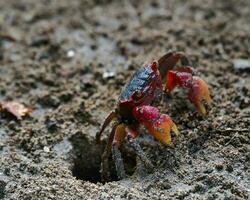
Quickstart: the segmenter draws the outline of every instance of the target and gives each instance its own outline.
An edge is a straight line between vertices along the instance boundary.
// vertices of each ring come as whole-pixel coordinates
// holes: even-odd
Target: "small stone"
[[[204,193],[205,191],[206,190],[204,185],[202,184],[197,183],[199,184],[195,185],[195,189],[194,187],[195,192]]]
[[[108,71],[106,72],[104,72],[102,76],[105,80],[106,79],[113,78],[115,76],[115,72],[111,71],[110,72]]]
[[[67,57],[69,58],[73,58],[75,55],[75,51],[74,50],[71,50],[67,51]]]
[[[250,59],[237,59],[233,60],[233,65],[235,70],[238,71],[246,71],[250,72]]]
[[[43,96],[38,100],[41,105],[45,107],[58,107],[60,105],[60,101],[56,96],[52,96],[48,94],[46,94]]]
[[[214,167],[219,171],[223,170],[223,168],[224,168],[222,164],[218,164]]]
[[[40,53],[36,56],[39,61],[49,59],[50,57],[49,53],[47,52],[42,52]]]
[[[233,169],[232,165],[227,165],[226,167],[226,171],[230,172],[229,173],[233,172],[234,169]]]
[[[86,74],[84,75],[82,80],[81,80],[84,86],[89,87],[94,85],[95,79],[93,75],[94,74],[87,73],[89,74]]]
[[[29,46],[36,47],[38,47],[49,44],[50,40],[47,36],[37,36],[33,38],[32,39],[29,44]]]
[[[211,168],[207,169],[203,172],[206,174],[209,174],[213,172],[213,169]]]
[[[44,149],[44,152],[49,153],[47,152],[51,152],[50,151],[49,147],[45,146],[44,145],[43,151]]]
[[[171,187],[172,187],[170,183],[166,182],[163,182],[162,184],[163,188],[169,190],[167,189],[171,189]]]
[[[53,132],[55,132],[57,129],[58,128],[57,123],[56,121],[53,121],[49,119],[46,119],[45,123],[48,130],[48,131]]]

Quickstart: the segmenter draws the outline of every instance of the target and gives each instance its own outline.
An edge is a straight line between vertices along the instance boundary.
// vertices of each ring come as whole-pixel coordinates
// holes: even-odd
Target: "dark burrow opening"
[[[95,183],[100,182],[117,181],[118,179],[116,174],[115,165],[110,156],[109,162],[110,172],[111,175],[110,180],[103,181],[101,178],[100,167],[101,169],[101,157],[105,147],[106,143],[96,144],[95,140],[91,140],[81,133],[79,132],[71,137],[69,140],[73,147],[71,154],[72,170],[72,174],[78,179]],[[127,175],[131,175],[135,172],[136,166],[136,157],[135,153],[125,146],[121,148],[121,152],[124,163],[125,170]]]

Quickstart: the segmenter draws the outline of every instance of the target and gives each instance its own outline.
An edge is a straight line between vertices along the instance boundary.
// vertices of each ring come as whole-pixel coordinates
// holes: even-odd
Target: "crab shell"
[[[158,68],[158,64],[155,60],[154,62],[145,64],[131,77],[130,81],[126,84],[121,93],[118,100],[118,112],[120,116],[122,121],[127,122],[127,123],[135,121],[135,118],[133,114],[133,108],[144,105],[150,105],[153,100],[157,97],[162,89],[161,78]]]

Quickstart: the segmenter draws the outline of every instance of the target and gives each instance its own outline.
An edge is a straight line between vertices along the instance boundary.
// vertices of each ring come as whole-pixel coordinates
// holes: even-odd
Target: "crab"
[[[124,87],[118,99],[117,108],[108,115],[103,124],[100,130],[96,135],[96,139],[97,143],[100,143],[102,133],[112,120],[116,119],[109,136],[107,144],[102,157],[102,164],[101,171],[103,179],[107,179],[110,176],[109,171],[108,160],[111,154],[112,154],[116,169],[118,179],[122,179],[126,177],[124,166],[120,150],[119,149],[123,141],[126,140],[131,144],[138,156],[147,166],[152,167],[152,164],[142,150],[137,140],[135,140],[139,134],[139,127],[141,123],[154,138],[164,144],[171,144],[171,130],[176,136],[180,135],[177,127],[173,120],[166,114],[161,114],[157,108],[153,106],[153,102],[164,94],[170,92],[177,86],[188,89],[188,99],[196,108],[201,115],[206,115],[206,108],[211,105],[212,100],[211,99],[207,83],[196,75],[196,71],[188,64],[189,62],[187,57],[184,53],[171,51],[162,56],[158,61],[156,60],[144,64],[136,71],[128,82]]]

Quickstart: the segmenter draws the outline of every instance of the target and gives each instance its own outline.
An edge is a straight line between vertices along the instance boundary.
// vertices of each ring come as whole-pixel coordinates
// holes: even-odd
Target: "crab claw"
[[[155,138],[163,143],[168,144],[171,142],[171,136],[170,131],[172,130],[178,137],[179,133],[179,132],[176,125],[175,124],[169,116],[165,114],[160,114],[158,109],[154,107],[150,106],[138,106],[140,107],[135,107],[133,110],[133,114],[135,118],[147,128],[151,135],[153,135]]]
[[[205,81],[198,77],[194,76],[192,80],[192,82],[188,96],[189,100],[194,104],[200,114],[206,115],[206,109],[203,103],[204,101],[210,106],[211,106],[212,100],[210,96],[210,93],[207,85]]]
[[[191,73],[187,72],[182,72],[170,70],[167,75],[166,90],[166,91],[170,92],[171,91],[177,86],[190,89],[189,90],[188,97],[190,101],[190,102],[194,104],[198,112],[204,115],[206,114],[206,110],[204,105],[203,102],[204,100],[210,107],[212,101],[208,87],[205,81],[200,78],[196,76],[193,76]]]

